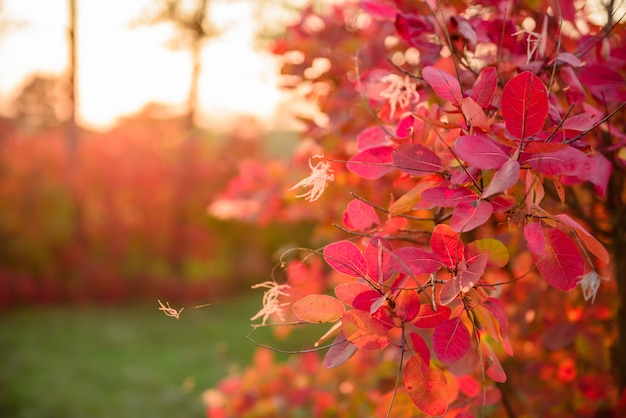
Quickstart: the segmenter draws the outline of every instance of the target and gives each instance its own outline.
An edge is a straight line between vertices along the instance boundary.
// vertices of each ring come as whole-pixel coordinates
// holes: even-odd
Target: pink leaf
[[[448,397],[447,380],[442,370],[423,361],[420,355],[411,357],[408,361],[404,369],[404,384],[407,392],[417,407],[423,412],[431,416],[440,416],[444,415],[448,408]]]
[[[563,81],[567,87],[566,96],[568,103],[574,105],[578,105],[584,102],[587,95],[581,83],[576,74],[572,68],[567,66],[560,69],[560,74]]]
[[[507,130],[515,137],[519,139],[524,139],[536,134],[542,130],[548,111],[549,104],[548,99],[547,90],[541,79],[531,72],[526,71],[521,73],[512,79],[505,85],[501,101],[501,106],[502,114]]]
[[[358,348],[347,340],[342,332],[340,332],[335,339],[333,345],[329,349],[326,354],[323,361],[323,367],[328,368],[332,368],[337,367],[349,360],[358,350]]]
[[[471,97],[484,109],[488,108],[490,104],[497,87],[497,72],[495,67],[486,67],[481,72],[472,89]]]
[[[449,226],[445,224],[438,224],[434,229],[430,240],[430,244],[433,251],[436,255],[438,255],[442,263],[448,267],[455,268],[463,257],[463,244],[457,232],[456,232]]]
[[[329,265],[338,272],[353,277],[366,277],[367,273],[367,263],[365,258],[357,246],[353,243],[349,241],[340,241],[328,245],[324,249],[324,258]]]
[[[385,20],[394,20],[398,11],[397,9],[390,5],[381,1],[375,0],[363,0],[358,3],[362,9],[373,17],[378,19]]]
[[[459,108],[463,97],[460,85],[457,79],[448,73],[432,66],[426,66],[422,71],[422,76],[427,83],[428,83],[438,96],[454,104]]]
[[[469,350],[471,345],[471,340],[469,331],[459,318],[453,318],[441,323],[434,328],[433,337],[433,347],[435,354],[440,361],[444,363],[452,363],[459,360],[465,356]]]
[[[335,287],[335,294],[337,297],[339,299],[347,305],[353,306],[353,302],[356,296],[357,296],[363,292],[372,290],[370,289],[372,288],[364,283],[358,282],[349,282],[340,284]]]
[[[346,210],[345,217],[349,224],[355,229],[361,231],[367,231],[373,228],[380,226],[380,220],[374,209],[369,205],[359,199],[354,199],[348,203]]]
[[[434,311],[431,304],[421,304],[420,309],[418,315],[413,322],[416,327],[423,328],[433,328],[442,322],[449,319],[451,314],[451,310],[448,306],[437,305]]]
[[[588,162],[586,154],[579,150],[568,145],[557,143],[532,143],[525,149],[525,153],[531,154],[523,162],[530,164],[533,169],[544,174],[553,175],[561,175],[576,176],[592,169]]]
[[[605,157],[599,153],[597,154],[587,156],[587,163],[583,167],[591,167],[591,169],[582,171],[579,175],[579,179],[590,181],[594,186],[595,192],[604,197],[605,198],[608,187],[609,180],[613,169],[612,163]]]
[[[460,294],[461,290],[460,275],[455,275],[441,286],[441,290],[439,296],[440,303],[445,306],[449,305]]]
[[[503,147],[497,144],[492,140],[484,136],[475,136],[470,135],[459,137],[456,142],[454,148],[457,155],[466,162],[475,166],[481,169],[498,169],[509,159],[509,155],[503,150]]]
[[[544,253],[540,255],[533,253],[533,259],[537,268],[547,282],[552,286],[563,291],[569,291],[576,287],[584,272],[584,262],[576,246],[568,236],[563,232],[554,228],[546,228],[544,232],[546,239],[546,247]]]
[[[623,95],[625,82],[619,72],[607,65],[597,64],[586,65],[581,71],[580,76],[581,83],[587,87],[595,97],[602,102],[618,100],[622,99]]]
[[[545,251],[546,247],[546,241],[541,223],[539,221],[534,223],[529,223],[524,226],[524,237],[526,241],[528,249],[531,253],[541,255]]]
[[[368,312],[360,310],[350,310],[343,315],[342,322],[342,329],[346,339],[358,347],[365,350],[379,350],[385,347],[389,344],[389,336],[388,332],[391,327],[377,319],[371,316]]]
[[[450,221],[450,225],[455,232],[468,232],[484,224],[491,216],[493,212],[493,208],[491,204],[485,200],[461,201],[454,209],[452,217]]]
[[[413,350],[420,356],[425,364],[430,364],[430,351],[425,341],[419,334],[415,332],[411,332],[409,335],[410,341],[411,341]]]
[[[483,191],[481,198],[484,199],[498,193],[502,192],[515,185],[519,181],[520,165],[516,159],[509,159],[496,171],[490,183]]]
[[[433,187],[426,190],[422,193],[422,201],[416,205],[416,208],[421,209],[428,209],[435,206],[448,207],[453,207],[463,201],[470,200],[474,200],[478,198],[475,192],[468,188],[464,187],[459,187],[451,188],[444,186],[440,186],[436,187]]]
[[[482,360],[485,372],[493,381],[501,383],[505,382],[507,379],[506,373],[504,371],[498,358],[493,350],[487,341],[483,338],[481,338],[480,341]]]
[[[485,132],[489,132],[491,129],[491,124],[484,111],[471,97],[464,97],[461,102],[461,111],[469,129],[469,127],[481,128],[480,129]]]
[[[343,303],[337,299],[331,296],[320,294],[310,294],[295,302],[292,306],[292,311],[300,320],[312,323],[322,323],[333,322],[339,319],[345,311],[345,307]]]
[[[442,168],[441,161],[439,157],[432,151],[424,146],[417,144],[401,144],[393,151],[392,158],[394,166],[407,173],[416,176],[423,176],[427,174],[439,172]]]
[[[388,137],[384,129],[380,125],[376,125],[367,128],[360,132],[357,138],[357,151],[361,152],[367,149],[379,147],[392,146],[392,141]]]
[[[428,274],[436,272],[441,266],[441,262],[436,254],[431,253],[416,247],[403,247],[395,250],[391,259],[390,260],[391,264],[395,270],[402,272],[408,275],[416,276],[422,274]]]
[[[487,265],[488,259],[489,258],[487,254],[481,254],[474,258],[471,264],[465,269],[460,272],[460,283],[461,291],[465,293],[469,291],[480,279],[484,273]]]
[[[392,162],[392,152],[393,148],[389,146],[380,146],[382,147],[369,148],[351,157],[346,166],[350,171],[359,176],[366,179],[378,179],[393,169]]]
[[[582,66],[582,61],[575,55],[571,53],[565,52],[559,52],[556,56],[556,60],[559,62],[565,63],[572,67],[576,68]]]
[[[391,277],[393,273],[390,261],[392,250],[391,246],[388,241],[378,237],[374,237],[369,242],[364,252],[364,255],[367,261],[369,277],[378,283],[382,283]]]

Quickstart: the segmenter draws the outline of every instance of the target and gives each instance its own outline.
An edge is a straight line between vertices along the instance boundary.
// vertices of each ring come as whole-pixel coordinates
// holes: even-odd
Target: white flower
[[[250,319],[253,321],[262,317],[262,321],[261,325],[266,325],[268,319],[275,313],[281,321],[284,321],[284,317],[282,311],[282,307],[289,305],[289,303],[279,304],[278,300],[280,296],[287,296],[290,294],[285,291],[291,287],[287,284],[280,285],[273,281],[268,281],[251,286],[253,289],[258,288],[265,288],[269,289],[264,292],[262,309]]]
[[[326,161],[320,161],[314,167],[311,160],[309,158],[309,165],[312,171],[310,175],[289,189],[291,191],[301,187],[310,187],[309,191],[305,193],[295,196],[299,198],[302,197],[311,202],[318,200],[323,193],[326,187],[326,183],[329,181],[334,181],[334,174],[328,174],[335,172],[330,167],[330,162]],[[323,155],[316,155],[311,158],[323,158]]]
[[[407,75],[404,79],[395,74],[388,74],[381,79],[381,82],[389,84],[386,89],[380,92],[380,96],[388,99],[391,107],[390,118],[393,118],[395,112],[397,107],[404,108],[408,107],[412,100],[419,101],[419,95],[417,91],[417,83],[414,81]]]
[[[594,303],[596,295],[600,287],[602,280],[607,280],[608,279],[599,276],[597,272],[594,270],[583,276],[579,283],[581,287],[585,301],[589,301],[590,298],[592,303]]]

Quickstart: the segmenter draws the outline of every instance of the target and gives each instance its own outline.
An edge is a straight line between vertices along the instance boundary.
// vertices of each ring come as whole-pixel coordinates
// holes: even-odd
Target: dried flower
[[[263,296],[263,307],[258,313],[251,318],[251,322],[262,317],[261,325],[266,325],[268,319],[275,313],[282,322],[284,318],[282,310],[283,307],[289,305],[289,303],[284,303],[280,304],[278,300],[280,296],[288,296],[289,294],[286,290],[291,288],[288,284],[284,284],[280,285],[274,281],[268,281],[251,286],[253,289],[260,288],[267,288]]]
[[[310,175],[289,189],[290,191],[302,187],[310,187],[309,191],[305,193],[295,196],[299,198],[302,197],[311,202],[318,200],[323,193],[326,187],[326,183],[329,181],[334,181],[334,177],[333,171],[330,167],[330,162],[326,161],[320,161],[314,167],[312,163],[312,159],[309,159],[309,165],[312,171]],[[311,158],[323,158],[323,155],[316,155]]]
[[[391,108],[390,117],[392,119],[398,107],[405,108],[409,106],[412,100],[419,101],[419,95],[417,91],[417,83],[408,76],[403,78],[395,74],[388,74],[381,79],[381,82],[389,84],[386,89],[381,92],[380,96],[388,99]]]
[[[167,306],[163,305],[163,304],[159,299],[158,302],[160,306],[159,310],[164,312],[166,316],[173,317],[177,319],[179,319],[180,315],[184,308],[182,308],[178,311],[170,306],[168,302],[167,301]]]
[[[594,270],[583,276],[579,283],[581,287],[585,301],[589,301],[590,298],[592,303],[594,303],[596,295],[600,287],[602,280],[608,280],[598,275],[598,273]]]

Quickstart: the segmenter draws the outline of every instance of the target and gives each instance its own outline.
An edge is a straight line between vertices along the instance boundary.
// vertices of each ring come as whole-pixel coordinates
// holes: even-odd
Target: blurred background
[[[0,417],[43,417],[204,416],[201,393],[230,371],[247,365],[255,346],[244,338],[249,330],[249,318],[261,307],[261,293],[250,294],[250,285],[268,279],[281,249],[307,245],[312,226],[304,216],[278,216],[290,156],[297,146],[300,127],[293,111],[305,105],[279,88],[281,62],[270,53],[272,42],[310,1],[302,0],[113,0],[105,2],[82,0],[0,0]],[[157,299],[186,310],[178,321],[159,313]],[[223,198],[225,193],[246,192],[245,205]]]

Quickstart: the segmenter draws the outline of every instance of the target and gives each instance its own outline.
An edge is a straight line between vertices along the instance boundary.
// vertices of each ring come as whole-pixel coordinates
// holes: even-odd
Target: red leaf
[[[498,358],[493,350],[487,341],[483,337],[480,340],[481,351],[483,366],[487,375],[495,382],[504,383],[507,379],[506,373],[504,371]]]
[[[541,223],[537,222],[535,223],[529,223],[524,226],[524,237],[527,243],[527,247],[531,253],[541,255],[545,251],[546,245],[546,241]]]
[[[346,165],[349,170],[360,177],[367,179],[378,179],[393,169],[392,162],[392,152],[393,148],[389,146],[380,146],[382,147],[369,148],[353,156]]]
[[[329,349],[326,354],[323,361],[323,367],[328,368],[332,368],[337,367],[349,360],[358,350],[358,348],[347,340],[342,332],[340,332],[335,339],[333,345]]]
[[[601,261],[608,265],[610,257],[608,252],[602,244],[581,225],[573,219],[568,214],[560,214],[552,216],[555,218],[574,229],[576,233],[587,249]]]
[[[455,153],[462,159],[468,163],[473,165],[481,169],[498,169],[510,158],[502,147],[487,137],[481,136],[475,136],[469,135],[460,137],[457,140],[454,147]]]
[[[506,190],[516,184],[519,180],[520,166],[519,162],[514,159],[509,159],[496,171],[490,183],[483,191],[481,198],[485,199],[486,198]]]
[[[447,380],[442,370],[424,362],[420,356],[413,356],[408,360],[404,370],[404,384],[407,392],[417,407],[426,414],[432,416],[439,416],[444,415],[448,408],[448,399]]]
[[[338,272],[353,277],[361,277],[363,278],[367,276],[367,263],[365,258],[357,246],[353,243],[349,241],[340,241],[338,242],[332,243],[324,248],[324,259],[330,266]]]
[[[376,18],[383,20],[395,20],[396,15],[399,11],[397,9],[390,5],[381,1],[373,0],[363,0],[359,2],[360,7],[366,12]]]
[[[572,290],[577,284],[584,273],[584,262],[576,246],[568,236],[563,232],[554,228],[546,228],[544,232],[546,239],[546,247],[544,253],[540,255],[533,254],[533,258],[537,268],[547,282],[554,287],[560,290],[565,291]]]
[[[548,111],[549,104],[547,90],[541,79],[531,72],[526,71],[521,73],[512,79],[505,85],[501,101],[501,106],[502,114],[507,130],[515,137],[519,139],[524,139],[536,134],[542,130]]]
[[[368,312],[360,310],[350,310],[343,315],[342,322],[342,329],[346,339],[358,347],[365,350],[379,350],[385,347],[389,344],[389,336],[388,332],[391,327],[377,319],[371,316]]]
[[[367,128],[360,132],[357,138],[357,151],[361,152],[368,149],[379,147],[392,146],[392,141],[388,137],[384,129],[380,125],[376,125]]]
[[[452,268],[456,267],[463,257],[463,244],[458,234],[449,226],[445,224],[438,224],[434,229],[430,240],[430,244],[433,251],[439,258],[444,265]]]
[[[371,287],[364,283],[356,282],[349,282],[340,284],[335,287],[335,294],[337,297],[339,299],[347,305],[353,306],[353,302],[356,296],[363,292],[371,290]]]
[[[402,247],[394,251],[393,256],[390,261],[394,269],[398,271],[403,272],[408,275],[416,276],[422,274],[428,274],[436,272],[441,266],[441,262],[436,254],[431,253],[416,247]]]
[[[380,220],[374,208],[359,199],[354,199],[348,203],[344,218],[350,226],[359,231],[367,231],[380,225]]]
[[[478,104],[484,109],[488,108],[490,104],[497,87],[497,72],[495,67],[486,67],[481,72],[472,89],[471,96],[475,101]]]
[[[430,66],[426,66],[422,71],[422,76],[427,83],[428,83],[438,96],[454,104],[459,108],[463,97],[460,85],[457,79],[450,74],[437,68]]]
[[[424,146],[417,144],[401,144],[392,152],[392,158],[394,166],[403,171],[411,175],[418,176],[423,176],[429,174],[438,172],[442,169],[441,160],[434,152]]]
[[[372,314],[379,308],[386,299],[386,296],[377,291],[370,288],[370,289],[359,294],[355,297],[352,304],[354,308],[360,310],[368,312]]]
[[[434,311],[431,304],[422,304],[419,311],[418,315],[413,322],[416,327],[423,328],[433,328],[442,322],[449,319],[451,314],[451,310],[448,306],[437,305]]]
[[[317,294],[310,294],[295,302],[292,306],[293,313],[301,320],[312,323],[322,323],[333,322],[339,319],[345,311],[345,306],[341,301],[329,295]]]
[[[447,320],[441,323],[434,328],[433,337],[433,347],[435,354],[440,361],[444,363],[452,363],[459,360],[465,356],[469,350],[471,345],[471,340],[469,331],[459,317]]]
[[[404,322],[412,321],[418,314],[420,309],[420,299],[418,294],[415,290],[407,289],[402,289],[395,298],[395,310],[397,317],[401,319]]]
[[[430,364],[430,351],[425,341],[419,334],[415,332],[411,332],[409,335],[410,341],[411,341],[413,350],[420,356],[425,364]]]
[[[493,208],[491,204],[485,200],[461,201],[454,209],[452,217],[450,221],[450,225],[455,232],[468,232],[484,224],[491,216],[493,212]]]

